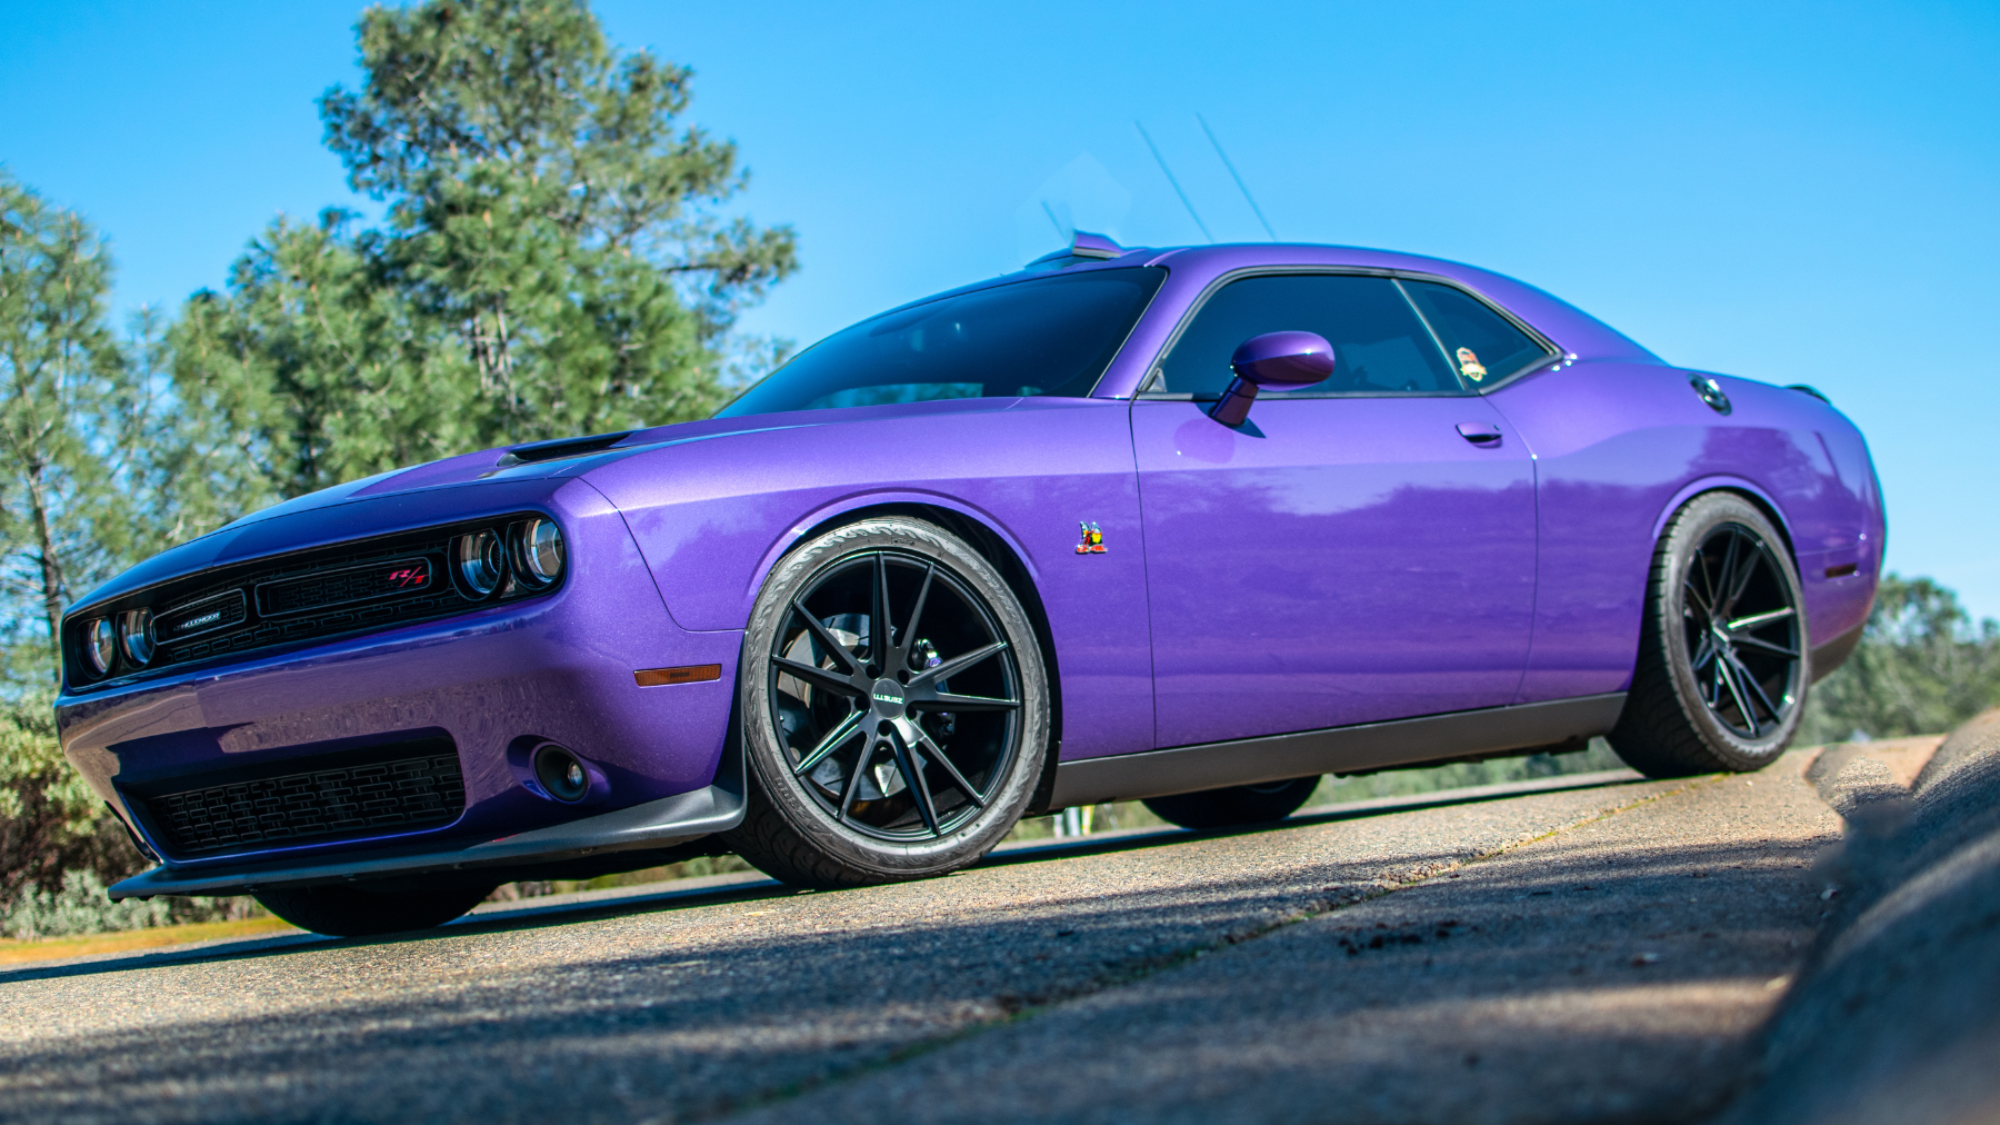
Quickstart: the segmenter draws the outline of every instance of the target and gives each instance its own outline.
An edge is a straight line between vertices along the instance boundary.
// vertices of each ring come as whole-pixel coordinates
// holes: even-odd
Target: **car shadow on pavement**
[[[321,942],[188,964],[159,1001],[178,1008],[171,1019],[127,977],[104,999],[144,1011],[116,1030],[38,1036],[0,1051],[0,1118],[106,1114],[128,1120],[690,1120],[757,1105],[910,1056],[911,1051],[1067,998],[1099,996],[1095,1009],[1072,1015],[1081,1038],[1038,1048],[1037,1065],[1091,1067],[1090,1049],[1143,1025],[1167,1058],[1179,1050],[1207,1083],[1294,1081],[1335,1089],[1365,1062],[1369,1090],[1393,1070],[1447,1067],[1463,1090],[1554,1058],[1581,1088],[1679,1098],[1648,1057],[1721,1062],[1716,1020],[1653,1021],[1621,1035],[1616,1019],[1505,1018],[1510,1011],[1563,1012],[1577,994],[1741,980],[1760,971],[1786,930],[1808,927],[1817,904],[1797,886],[1809,858],[1802,849],[1747,860],[1742,847],[1661,846],[1580,852],[1528,873],[1482,875],[1478,864],[1417,886],[1448,894],[1389,896],[1367,904],[1379,917],[1325,913],[1310,927],[1284,923],[1380,883],[1379,864],[1331,856],[1283,878],[1254,869],[1116,891],[1132,864],[1115,856],[1097,880],[1041,888],[1025,906],[955,906],[946,880],[800,899],[766,894],[709,901],[760,909],[715,911],[671,928],[645,908],[605,914],[595,926],[476,925],[374,942]],[[1360,1013],[1423,1049],[1337,1068],[1340,1036],[1319,1024]],[[1194,1039],[1256,1032],[1261,1018],[1278,1037],[1298,1036],[1290,1061],[1263,1054],[1203,1062]],[[232,993],[269,998],[254,1016],[189,1011],[188,992],[226,966]],[[1718,908],[1690,927],[1673,906],[1691,891],[1748,907]],[[1440,869],[1460,863],[1464,853],[1442,849],[1400,856],[1397,863]],[[1162,986],[1120,1002],[1107,989],[1143,980]],[[1780,897],[1789,927],[1775,927],[1761,900]],[[1451,1009],[1479,1011],[1492,1027],[1472,1031]]]
[[[702,879],[694,888],[662,883],[646,888],[559,897],[562,901],[542,903],[533,898],[468,915],[440,929],[348,939],[300,933],[219,941],[0,970],[0,985],[129,971],[178,964],[266,958],[300,951],[426,941],[468,933],[528,929],[793,896],[804,893],[758,874],[724,879]],[[975,869],[1041,863],[1243,837],[1418,811],[1468,806],[1529,795],[1640,784],[1644,779],[1628,771],[1612,771],[1307,808],[1282,821],[1240,828],[1198,831],[1170,827],[1126,829],[1067,839],[1019,841],[1004,845],[975,865]]]

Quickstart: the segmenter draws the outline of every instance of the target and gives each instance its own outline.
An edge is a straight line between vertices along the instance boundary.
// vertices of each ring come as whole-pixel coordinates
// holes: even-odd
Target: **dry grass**
[[[0,940],[0,964],[59,960],[105,953],[118,953],[228,938],[237,938],[299,931],[276,917],[257,917],[238,920],[191,924],[26,941]]]

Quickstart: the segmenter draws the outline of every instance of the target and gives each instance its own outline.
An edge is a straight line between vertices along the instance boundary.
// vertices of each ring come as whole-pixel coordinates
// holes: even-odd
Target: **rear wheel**
[[[1797,572],[1777,530],[1757,507],[1737,494],[1717,492],[1696,497],[1677,513],[1656,549],[1632,688],[1609,741],[1627,764],[1651,777],[1675,777],[1722,771],[1760,770],[1781,755],[1797,730],[1808,688],[1807,637]]]
[[[437,927],[466,913],[490,895],[492,888],[445,888],[416,892],[382,892],[354,886],[337,885],[317,887],[269,889],[255,893],[254,898],[282,920],[312,932],[341,937],[371,936]]]
[[[1274,822],[1285,818],[1302,806],[1318,786],[1320,776],[1307,777],[1255,785],[1236,786],[1144,799],[1142,803],[1162,819],[1185,828],[1201,830],[1227,828]]]
[[[930,523],[896,517],[871,519],[821,535],[781,561],[761,592],[746,635],[739,711],[751,792],[744,822],[724,838],[744,859],[781,881],[812,887],[852,886],[943,874],[976,861],[1004,837],[1027,804],[1044,763],[1049,733],[1049,689],[1035,634],[1017,599],[990,563],[962,541]]]

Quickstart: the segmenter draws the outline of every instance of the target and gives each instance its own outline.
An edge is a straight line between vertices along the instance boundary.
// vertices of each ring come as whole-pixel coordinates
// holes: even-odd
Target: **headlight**
[[[516,571],[535,586],[547,586],[561,577],[566,560],[564,539],[558,525],[550,519],[536,518],[517,523],[513,528]]]
[[[135,666],[143,667],[149,663],[156,649],[153,616],[150,609],[142,608],[137,610],[126,611],[119,616],[118,630],[123,651]]]
[[[86,658],[96,674],[103,675],[110,670],[115,660],[117,640],[115,627],[109,618],[98,618],[87,625],[84,645]]]
[[[489,528],[463,536],[458,541],[455,564],[458,574],[468,593],[477,598],[482,598],[492,593],[500,584],[504,576],[505,562],[503,545],[499,534]]]

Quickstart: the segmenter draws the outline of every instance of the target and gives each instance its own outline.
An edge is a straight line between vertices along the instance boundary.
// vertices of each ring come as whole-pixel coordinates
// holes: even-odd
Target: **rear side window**
[[[1153,389],[1200,396],[1219,395],[1233,377],[1228,361],[1237,347],[1251,337],[1272,332],[1298,330],[1314,332],[1332,344],[1336,354],[1335,372],[1326,382],[1294,393],[1308,395],[1461,394],[1464,390],[1430,334],[1394,282],[1386,278],[1348,275],[1272,275],[1235,280],[1209,298],[1160,364],[1163,383]]]
[[[1459,290],[1446,285],[1405,280],[1401,283],[1435,330],[1459,374],[1473,387],[1492,385],[1553,354],[1484,303]]]

